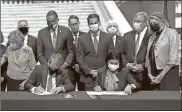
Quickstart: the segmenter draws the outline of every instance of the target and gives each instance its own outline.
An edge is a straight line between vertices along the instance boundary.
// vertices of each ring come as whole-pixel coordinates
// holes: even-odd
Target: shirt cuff
[[[62,86],[61,85],[62,92],[66,92],[65,88]]]
[[[126,68],[129,64],[128,62],[126,65]]]
[[[67,67],[68,67],[68,63],[64,62],[64,63],[66,66]]]
[[[34,87],[29,91],[34,92],[34,89],[37,87]]]
[[[133,90],[134,89],[136,88],[135,84],[130,84]]]

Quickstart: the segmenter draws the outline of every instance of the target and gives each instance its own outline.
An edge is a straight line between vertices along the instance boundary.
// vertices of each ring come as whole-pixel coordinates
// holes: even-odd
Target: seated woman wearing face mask
[[[155,12],[150,16],[148,20],[148,24],[150,39],[148,45],[146,57],[146,65],[148,72],[148,76],[151,81],[151,86],[149,87],[153,90],[179,90],[180,86],[179,71],[179,67],[178,56],[180,52],[179,51],[179,46],[180,38],[176,30],[171,28],[169,28],[169,24],[167,20],[165,19],[164,15],[159,12]]]
[[[5,53],[1,59],[1,66],[7,61],[8,61],[7,76],[7,91],[16,91],[23,90],[24,88],[24,83],[25,83],[27,78],[30,76],[31,72],[36,64],[35,58],[32,50],[29,46],[25,46],[24,43],[24,37],[22,33],[20,31],[16,30],[10,33],[8,37],[10,44],[10,45],[7,49]]]
[[[120,53],[116,51],[110,52],[106,59],[106,63],[107,63],[103,68],[99,69],[98,74],[96,78],[95,85],[93,89],[96,91],[123,91],[128,94],[131,94],[133,90],[136,90],[140,88],[139,84],[136,82],[130,74],[128,69],[126,68],[122,68],[122,64],[119,62],[122,62],[121,59]]]

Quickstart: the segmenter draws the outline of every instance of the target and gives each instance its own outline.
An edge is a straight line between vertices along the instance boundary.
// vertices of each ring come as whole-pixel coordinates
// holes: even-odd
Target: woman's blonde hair
[[[17,44],[21,46],[24,44],[24,36],[19,30],[16,30],[12,31],[8,36],[9,41],[10,39]]]
[[[163,14],[159,12],[155,12],[153,13],[152,13],[148,19],[147,23],[149,34],[153,33],[152,32],[149,21],[151,20],[149,19],[155,19],[161,22],[162,22],[162,27],[160,24],[160,30],[161,30],[165,27],[169,28],[167,27],[169,27],[169,22],[168,22]]]

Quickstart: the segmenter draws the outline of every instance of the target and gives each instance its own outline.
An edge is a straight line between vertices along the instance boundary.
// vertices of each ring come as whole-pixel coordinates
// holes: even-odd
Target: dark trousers
[[[85,91],[84,83],[80,82],[80,73],[77,72],[73,69],[69,69],[69,73],[70,79],[72,83],[74,86],[75,87],[76,87],[76,83],[77,83],[78,91]]]
[[[19,88],[20,86],[19,85],[25,80],[16,80],[12,79],[9,77],[7,77],[7,91],[20,91]]]
[[[5,76],[4,79],[4,80],[1,84],[1,91],[5,91],[7,84],[7,80]]]

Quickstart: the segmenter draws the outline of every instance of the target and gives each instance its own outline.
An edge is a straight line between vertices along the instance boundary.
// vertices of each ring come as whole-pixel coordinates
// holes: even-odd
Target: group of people
[[[8,36],[8,42],[6,47],[1,44],[1,91],[5,91],[6,86],[8,91],[27,91],[39,93],[46,91],[57,94],[57,93],[64,92],[75,91],[75,87],[79,91],[123,91],[128,94],[130,94],[135,91],[144,90],[179,90],[180,86],[179,69],[179,60],[180,56],[179,46],[180,38],[176,30],[169,27],[169,24],[164,15],[159,12],[152,13],[150,17],[144,12],[140,12],[133,16],[133,30],[128,32],[122,36],[118,36],[118,24],[113,20],[108,21],[106,28],[108,33],[100,30],[101,22],[98,14],[90,14],[87,19],[89,30],[88,32],[83,32],[79,30],[80,21],[76,15],[71,15],[68,20],[68,24],[69,28],[58,24],[59,18],[55,11],[49,11],[46,16],[47,24],[48,26],[42,29],[38,33],[38,38],[37,38],[28,34],[29,29],[27,20],[20,20],[18,23],[18,29],[11,32]],[[3,42],[3,36],[1,31],[1,43]],[[39,61],[40,65],[35,64]]]

